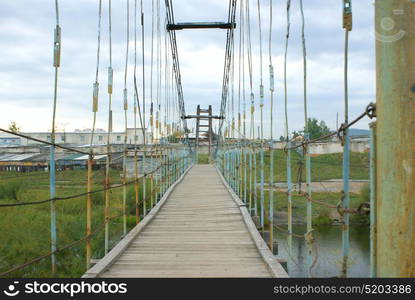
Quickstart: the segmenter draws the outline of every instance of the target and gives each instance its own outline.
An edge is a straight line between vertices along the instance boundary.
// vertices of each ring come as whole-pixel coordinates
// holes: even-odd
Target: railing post
[[[287,208],[288,218],[288,253],[289,257],[292,257],[292,233],[293,235],[292,226],[292,192],[291,179],[292,181],[291,174],[291,141],[288,140],[287,147],[287,171],[286,175],[287,177],[287,191],[288,199],[287,203],[288,209]],[[289,136],[287,136],[287,139],[289,139]]]
[[[56,201],[52,200],[51,203],[51,249],[52,253],[51,257],[52,275],[56,275],[56,264],[57,262],[55,253],[57,249],[57,237],[56,214]],[[55,147],[51,145],[50,150],[50,163],[49,167],[50,177],[50,198],[54,199],[56,195],[56,179],[55,174],[56,176],[55,153]]]
[[[143,178],[142,194],[143,204],[143,216],[145,217],[147,214],[146,194],[146,190],[147,176],[144,175],[148,172],[146,172],[146,161],[147,149],[146,145],[144,145],[144,149],[142,162]]]
[[[256,200],[254,204],[253,202],[253,169],[254,171],[253,162],[253,148],[251,148],[249,152],[249,211],[251,215],[257,215]],[[254,214],[253,212],[254,209]]]
[[[123,218],[123,236],[125,236],[127,232],[126,219],[126,215],[127,189],[127,185],[126,187],[127,181],[127,165],[126,167],[127,153],[128,153],[127,148],[125,148],[123,160],[123,200],[122,204]]]
[[[139,177],[138,170],[138,159],[137,155],[138,155],[137,151],[135,148],[134,161],[134,166],[135,180],[134,185],[135,199],[135,203],[136,223],[137,225],[140,221],[140,217],[139,200],[139,184],[138,175]]]
[[[245,147],[246,144],[244,142],[244,173],[243,177],[244,182],[243,187],[244,185],[244,193],[243,195],[244,203],[246,203],[248,199],[247,196],[247,149]]]
[[[263,139],[261,139],[260,144],[261,142],[260,149],[260,201],[261,211],[262,227],[264,231],[265,229],[265,212],[264,193],[264,154]],[[268,238],[271,238],[271,233],[270,231],[270,237]],[[256,185],[255,183],[255,187],[256,189]],[[255,182],[256,184],[256,179]]]
[[[90,236],[92,232],[92,193],[91,195],[92,189],[92,170],[93,156],[94,155],[90,154],[87,163],[87,189],[88,195],[87,193],[86,214],[86,237],[87,235],[86,244],[86,268],[89,269],[91,265],[92,250],[91,245],[91,238]]]
[[[270,236],[269,240],[269,246],[272,253],[274,253],[273,245],[274,235],[274,193],[273,189],[274,183],[274,159],[273,142],[271,138],[270,144],[271,142],[270,153],[270,161],[269,182],[269,232]]]

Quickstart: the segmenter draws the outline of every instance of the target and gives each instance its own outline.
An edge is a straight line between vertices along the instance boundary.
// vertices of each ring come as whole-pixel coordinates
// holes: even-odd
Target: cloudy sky
[[[0,0],[0,127],[5,128],[13,120],[25,131],[45,131],[50,129],[53,97],[53,31],[55,24],[55,9],[53,0]],[[59,0],[62,35],[62,57],[59,78],[57,117],[59,126],[68,130],[90,128],[92,123],[92,85],[95,79],[98,11],[98,0]],[[335,128],[337,111],[341,122],[343,118],[343,64],[344,32],[342,28],[342,0],[304,0],[308,57],[309,115],[325,121],[331,128]],[[177,32],[178,51],[181,67],[183,88],[187,113],[194,113],[198,103],[204,106],[212,104],[216,113],[219,108],[225,47],[226,30],[194,30]],[[374,13],[373,0],[353,1],[354,28],[350,36],[350,111],[351,119],[361,113],[367,104],[375,99],[375,60]],[[288,58],[288,93],[290,130],[300,130],[304,125],[303,112],[301,22],[298,0],[292,0],[292,27]],[[126,40],[126,0],[112,0],[113,34],[114,100],[114,130],[123,130],[122,96]],[[285,1],[273,0],[272,56],[274,64],[276,81],[276,99],[275,125],[276,137],[283,133],[283,62],[286,19]],[[175,22],[202,21],[226,21],[228,0],[174,0]],[[107,69],[109,63],[108,46],[108,0],[103,0],[101,52],[99,80],[101,84],[97,127],[106,129],[108,97],[106,93]],[[250,0],[253,61],[254,91],[257,99],[259,91],[259,42],[258,33],[257,0]],[[269,0],[261,0],[264,59],[263,67],[265,89],[268,90],[268,58]],[[150,70],[151,16],[151,0],[144,0],[146,47],[146,70],[148,79]],[[132,96],[133,44],[133,26],[131,29],[128,87]],[[266,134],[269,129],[269,98],[265,97]],[[164,1],[161,0],[161,22],[164,23]],[[366,128],[369,121],[365,119],[356,128]],[[134,0],[130,0],[132,23]],[[149,80],[147,81],[147,100],[149,104]],[[132,114],[130,110],[128,123],[132,126]],[[141,69],[137,76],[140,83]],[[246,80],[246,89],[250,88]]]

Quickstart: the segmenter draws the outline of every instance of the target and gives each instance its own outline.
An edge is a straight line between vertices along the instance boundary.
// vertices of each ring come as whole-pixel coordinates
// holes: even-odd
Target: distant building
[[[73,132],[55,132],[55,143],[60,144],[83,145],[87,145],[91,143],[91,136],[92,134],[90,130],[86,131],[82,130],[77,130]],[[28,139],[6,133],[0,132],[0,147],[28,146],[41,144],[41,143]],[[139,144],[144,144],[144,136],[143,129],[139,128],[136,129],[132,128],[127,128],[127,144],[135,144],[135,140]],[[23,132],[20,134],[44,141],[51,142],[51,132]],[[107,143],[108,133],[102,130],[97,130],[94,134],[92,143],[95,145],[103,145]],[[112,132],[110,135],[110,144],[124,144],[125,132]],[[148,144],[151,140],[151,134],[146,131],[146,141]]]

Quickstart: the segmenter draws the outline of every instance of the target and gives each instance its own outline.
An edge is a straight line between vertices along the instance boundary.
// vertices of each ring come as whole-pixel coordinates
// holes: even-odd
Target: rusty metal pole
[[[89,158],[87,162],[87,189],[88,195],[87,193],[86,215],[86,237],[87,235],[86,244],[86,268],[89,269],[92,255],[91,243],[91,239],[89,236],[91,235],[92,229],[92,193],[91,195],[92,189],[92,163],[93,159],[92,155],[89,155]]]
[[[415,141],[414,137],[415,127],[414,118],[415,110],[415,2],[398,0],[376,0],[375,5],[377,72],[377,119],[376,138],[377,160],[376,164],[377,224],[377,277],[415,277]]]

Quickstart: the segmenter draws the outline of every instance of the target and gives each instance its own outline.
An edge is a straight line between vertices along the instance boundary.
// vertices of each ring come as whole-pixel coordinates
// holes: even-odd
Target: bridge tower
[[[195,144],[196,154],[197,156],[199,146],[206,145],[208,146],[208,153],[210,159],[212,152],[213,136],[213,119],[221,119],[221,117],[216,115],[212,115],[212,107],[210,104],[207,109],[202,109],[199,104],[197,107],[196,115],[189,115],[185,116],[185,119],[196,119],[196,127]]]
[[[201,109],[199,104],[197,107],[196,122],[196,150],[200,145],[204,145],[208,144],[208,153],[210,158],[211,153],[211,149],[213,137],[212,120],[212,107],[213,106],[209,105],[208,109]]]

